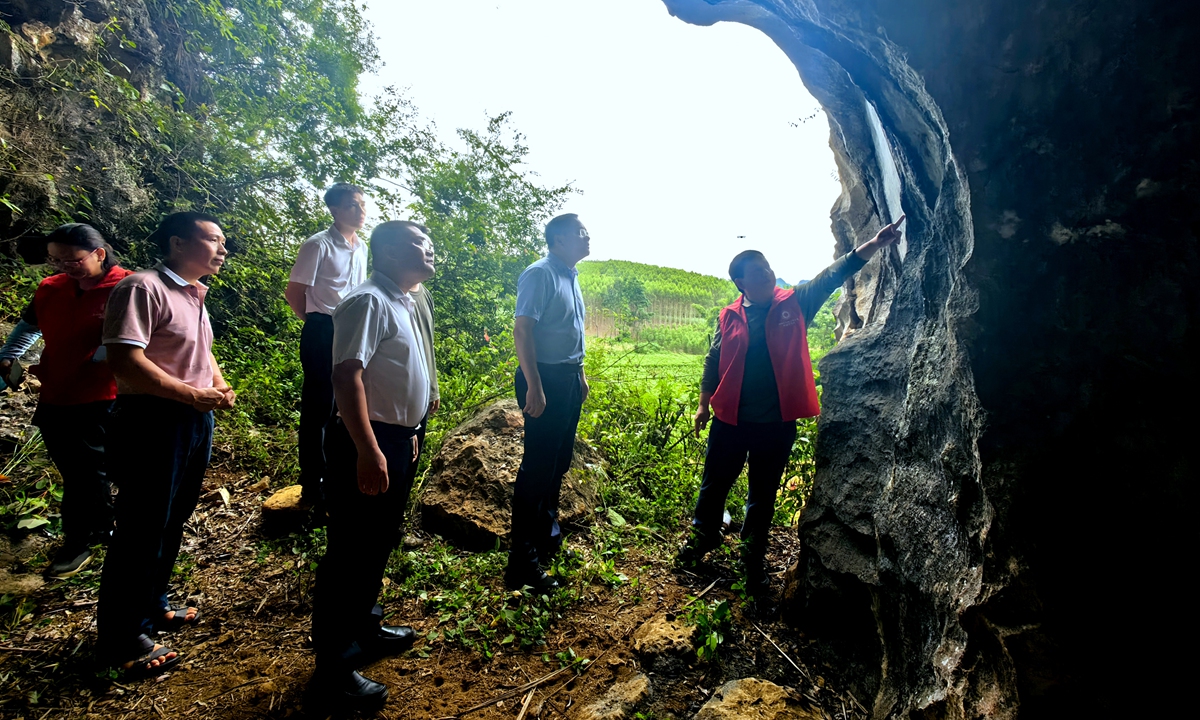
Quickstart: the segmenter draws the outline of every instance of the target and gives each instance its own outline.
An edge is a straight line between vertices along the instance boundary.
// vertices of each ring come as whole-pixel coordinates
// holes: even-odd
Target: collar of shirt
[[[160,273],[169,279],[181,288],[202,299],[208,287],[198,281],[195,285],[189,283],[168,267],[163,262],[159,262],[155,267]]]
[[[410,306],[412,302],[412,298],[410,294],[405,292],[389,278],[385,275],[375,270],[370,277],[371,281],[390,295],[394,299],[406,305],[406,307]]]
[[[574,278],[578,273],[577,268],[569,266],[552,252],[547,254],[547,262],[559,272]]]
[[[362,245],[361,240],[356,237],[356,242],[352,245],[347,238],[340,233],[335,226],[331,225],[327,232],[330,238],[335,242],[339,242],[347,247],[355,250]]]

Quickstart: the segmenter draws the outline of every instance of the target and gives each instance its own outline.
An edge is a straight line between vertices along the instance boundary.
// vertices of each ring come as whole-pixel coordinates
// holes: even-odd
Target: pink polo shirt
[[[135,273],[122,280],[113,290],[107,304],[103,334],[103,344],[130,344],[143,348],[146,357],[171,377],[192,387],[200,389],[213,387],[213,374],[210,359],[213,335],[204,303],[207,287],[202,284],[191,285],[160,263],[153,268]],[[118,394],[133,394],[118,378]]]

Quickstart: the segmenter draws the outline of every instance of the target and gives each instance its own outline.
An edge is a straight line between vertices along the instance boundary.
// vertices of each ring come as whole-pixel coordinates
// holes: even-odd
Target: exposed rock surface
[[[301,485],[291,485],[283,488],[275,492],[262,503],[262,520],[265,530],[274,533],[280,533],[292,530],[302,525],[307,518],[310,509],[301,503],[302,489]]]
[[[571,716],[572,720],[623,720],[632,717],[632,712],[635,707],[650,696],[652,690],[649,678],[644,674],[639,673],[628,680],[614,684],[600,699],[592,703],[574,707]]]
[[[510,531],[513,488],[523,452],[523,416],[515,400],[505,399],[490,406],[446,435],[439,453],[431,462],[420,497],[421,529],[441,536],[458,546],[470,549],[492,548],[498,538],[506,546]],[[603,472],[603,460],[585,441],[577,438],[572,466],[564,478],[560,495],[559,519],[562,524],[580,520],[596,507],[594,475]]]
[[[685,661],[694,655],[692,639],[695,630],[678,619],[673,619],[663,613],[653,617],[643,623],[633,634],[633,647],[647,669],[662,673],[671,673],[682,669]]]
[[[44,585],[45,581],[41,574],[36,572],[29,572],[29,564],[34,558],[47,552],[49,543],[43,535],[30,533],[16,540],[0,533],[0,596],[23,597],[30,595]]]
[[[1174,634],[1148,622],[1189,599],[1191,486],[1197,474],[1189,417],[1198,397],[1192,376],[1200,326],[1200,173],[1197,125],[1200,66],[1195,8],[1180,2],[940,0],[664,0],[675,15],[699,25],[730,19],[760,28],[786,52],[827,112],[844,193],[833,212],[838,254],[864,241],[884,222],[907,212],[906,243],[871,260],[839,311],[844,325],[860,328],[822,362],[823,401],[814,492],[801,523],[803,547],[786,615],[814,635],[876,717],[1111,717],[1135,706],[1139,714],[1165,714],[1174,694],[1113,692],[1112,678],[1129,687],[1186,687],[1184,664],[1163,662]]]
[[[751,678],[729,681],[716,691],[695,716],[695,720],[825,720],[825,715],[816,709],[810,709],[786,689],[768,681]]]
[[[39,151],[20,155],[21,171],[0,177],[0,194],[21,211],[0,203],[0,240],[7,242],[47,223],[47,217],[68,211],[81,187],[89,191],[90,221],[121,246],[122,235],[152,209],[150,186],[157,178],[141,166],[145,158],[142,141],[98,103],[78,102],[78,95],[62,91],[61,82],[70,85],[73,72],[95,62],[118,82],[128,81],[130,91],[141,101],[172,99],[164,93],[165,81],[190,89],[189,72],[180,72],[180,63],[189,64],[195,53],[183,46],[187,38],[175,28],[159,34],[163,18],[151,15],[163,8],[143,0],[39,0],[0,0],[0,46],[0,142]],[[39,254],[45,252],[33,243],[28,251]]]

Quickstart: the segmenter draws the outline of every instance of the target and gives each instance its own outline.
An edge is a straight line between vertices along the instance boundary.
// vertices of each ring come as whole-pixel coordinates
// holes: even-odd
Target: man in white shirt
[[[361,676],[355,669],[380,656],[406,651],[415,639],[412,628],[380,626],[381,609],[376,604],[387,560],[402,538],[401,528],[412,482],[410,467],[418,458],[417,430],[429,408],[431,388],[426,356],[411,290],[434,274],[432,245],[428,237],[415,222],[393,221],[380,224],[371,234],[374,274],[340,303],[333,314],[333,381],[339,415],[326,438],[328,466],[325,490],[329,514],[327,551],[318,568],[312,628],[318,660],[312,683],[313,698],[342,710],[377,710],[387,699],[387,687]]]
[[[303,489],[303,501],[310,505],[320,504],[322,479],[325,474],[324,437],[334,415],[331,351],[333,338],[332,314],[340,301],[366,279],[367,250],[356,234],[365,222],[365,199],[361,188],[347,183],[336,183],[325,193],[324,200],[335,221],[331,227],[308,238],[300,247],[285,293],[286,299],[293,312],[305,322],[301,338],[300,355],[304,372],[299,431],[300,483]]]

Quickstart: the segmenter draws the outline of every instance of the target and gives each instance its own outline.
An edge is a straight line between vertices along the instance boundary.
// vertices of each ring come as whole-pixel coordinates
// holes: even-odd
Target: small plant
[[[0,639],[7,640],[15,632],[21,624],[32,616],[35,605],[32,600],[26,597],[14,597],[6,594],[0,597]]]
[[[544,644],[549,629],[579,597],[573,575],[579,561],[560,557],[553,570],[563,585],[551,592],[507,591],[496,581],[503,573],[507,555],[498,548],[482,553],[463,552],[438,542],[432,542],[416,550],[398,551],[393,554],[388,570],[390,582],[384,594],[421,600],[427,613],[436,616],[438,625],[427,634],[427,643],[445,642],[476,650],[490,659],[502,647],[529,648]]]
[[[731,616],[731,608],[727,599],[705,603],[696,598],[691,598],[685,608],[683,616],[686,623],[695,627],[695,637],[697,657],[702,662],[711,662],[718,660],[718,648],[723,643],[730,624]]]
[[[554,656],[558,661],[561,668],[574,666],[577,672],[584,666],[592,661],[588,658],[578,656],[572,647],[570,647],[566,650],[558,653]]]

